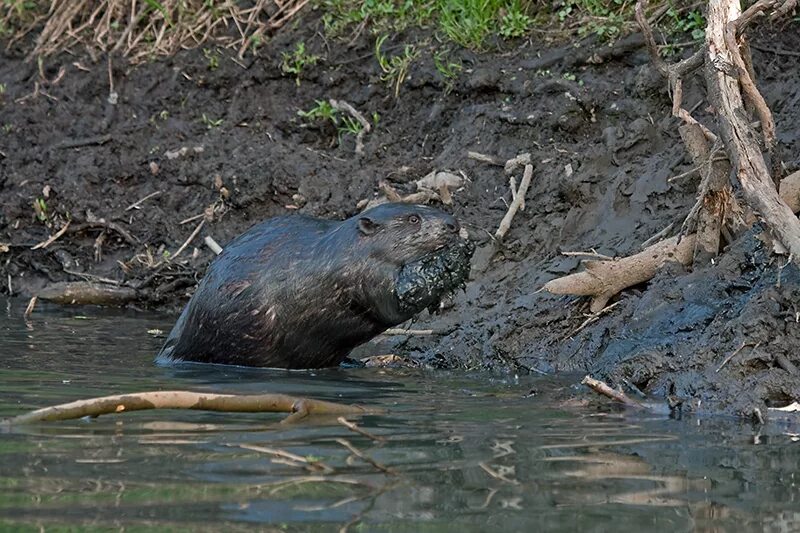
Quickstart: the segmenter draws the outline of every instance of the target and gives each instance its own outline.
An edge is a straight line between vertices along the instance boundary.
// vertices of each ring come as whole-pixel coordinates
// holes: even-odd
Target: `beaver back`
[[[323,220],[301,215],[281,216],[258,224],[232,241],[214,261],[178,320],[157,358],[159,362],[187,361],[283,368],[316,368],[335,365],[344,360],[352,349],[392,326],[405,321],[423,308],[410,308],[398,301],[397,284],[401,269],[409,263],[431,255],[457,237],[458,225],[450,215],[428,207],[388,204],[340,222]]]

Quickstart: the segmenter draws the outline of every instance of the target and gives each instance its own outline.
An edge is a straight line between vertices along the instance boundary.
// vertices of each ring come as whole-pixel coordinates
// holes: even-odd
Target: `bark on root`
[[[611,261],[599,260],[585,262],[585,271],[550,281],[542,288],[552,293],[592,296],[591,311],[596,313],[603,309],[610,298],[625,288],[650,280],[666,261],[677,261],[685,265],[713,258],[718,253],[722,234],[735,235],[759,216],[797,264],[800,265],[800,221],[794,214],[800,207],[800,172],[780,181],[780,193],[775,187],[778,165],[774,123],[770,111],[755,85],[749,48],[741,33],[756,15],[772,9],[778,16],[797,4],[795,0],[760,0],[742,13],[738,0],[709,0],[705,45],[689,58],[670,66],[660,58],[650,25],[643,16],[645,0],[638,0],[636,8],[636,17],[656,68],[668,80],[673,100],[673,115],[682,119],[681,136],[698,169],[703,169],[697,202],[688,215],[679,235],[655,244],[632,256]],[[682,106],[682,79],[703,66],[710,101],[716,111],[721,140],[729,161],[715,155],[719,147],[716,135],[694,119]],[[764,143],[773,163],[773,175],[771,175],[745,108],[743,94],[761,122]],[[751,213],[745,215],[733,195],[729,176],[732,167]],[[696,227],[698,232],[681,237]]]
[[[635,255],[611,261],[595,260],[584,262],[586,269],[580,272],[552,280],[544,285],[543,289],[555,294],[567,294],[593,296],[590,306],[591,312],[597,313],[605,307],[610,298],[626,288],[646,281],[652,278],[663,264],[668,261],[677,261],[685,265],[691,264],[696,236],[692,234],[679,241],[677,236],[660,242]]]
[[[652,278],[663,264],[669,261],[677,261],[686,266],[691,265],[697,241],[697,234],[691,234],[681,238],[677,236],[659,242],[634,255],[614,260],[593,260],[584,262],[586,270],[552,280],[544,285],[543,289],[555,294],[569,294],[593,297],[590,307],[591,312],[596,313],[602,310],[611,298],[626,288],[645,282]],[[781,199],[796,212],[800,210],[800,170],[787,177],[781,182]]]
[[[796,264],[800,265],[800,221],[779,195],[758,143],[756,135],[745,112],[742,87],[762,121],[766,145],[770,152],[774,146],[774,128],[771,124],[771,115],[757,89],[741,65],[743,65],[742,53],[735,38],[736,30],[741,29],[749,19],[757,6],[762,10],[767,6],[776,6],[779,2],[761,0],[751,7],[743,17],[738,0],[710,0],[709,4],[706,48],[707,54],[705,74],[710,100],[716,110],[722,139],[733,166],[745,199],[751,208],[758,213],[772,232],[788,251]],[[739,73],[737,77],[731,76],[731,71]]]

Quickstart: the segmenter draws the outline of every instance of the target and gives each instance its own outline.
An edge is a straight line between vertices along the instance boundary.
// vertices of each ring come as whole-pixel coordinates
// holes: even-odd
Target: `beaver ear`
[[[365,235],[371,235],[378,231],[380,225],[368,217],[361,217],[358,222],[358,227],[360,232]]]

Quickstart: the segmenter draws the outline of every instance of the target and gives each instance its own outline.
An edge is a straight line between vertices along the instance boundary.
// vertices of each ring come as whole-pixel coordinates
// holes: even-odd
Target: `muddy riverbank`
[[[378,197],[383,179],[401,194],[415,192],[414,182],[434,170],[464,174],[468,182],[453,194],[451,208],[479,245],[468,289],[438,316],[421,315],[414,328],[433,328],[444,335],[388,338],[361,349],[367,353],[398,353],[437,367],[544,373],[578,369],[619,384],[626,380],[650,395],[680,398],[692,409],[749,414],[754,408],[800,400],[797,347],[800,343],[800,272],[783,257],[772,256],[756,237],[758,227],[737,241],[713,264],[690,271],[669,264],[650,283],[622,292],[618,305],[589,324],[586,300],[535,292],[548,280],[579,269],[579,259],[560,252],[592,250],[615,257],[639,251],[642,243],[672,223],[678,227],[695,201],[697,176],[669,180],[692,168],[677,133],[666,90],[635,35],[612,49],[586,38],[583,47],[544,48],[533,40],[495,53],[452,52],[464,69],[454,80],[444,77],[431,54],[421,53],[397,92],[382,81],[371,38],[363,34],[349,46],[331,46],[320,32],[319,15],[309,10],[301,23],[286,29],[243,62],[227,50],[186,51],[171,58],[133,66],[122,59],[63,54],[37,64],[24,61],[25,43],[4,51],[0,65],[0,191],[1,293],[27,297],[55,282],[105,278],[140,288],[133,305],[178,312],[214,255],[202,240],[209,235],[222,245],[258,220],[292,211],[339,219],[356,213],[360,202]],[[796,21],[773,40],[768,28],[754,39],[754,59],[760,85],[774,116],[788,172],[800,168],[800,57],[773,51],[800,49],[800,31]],[[528,151],[536,164],[525,211],[518,213],[501,251],[490,258],[491,239],[511,199],[504,169],[466,157],[470,150],[505,160]],[[357,155],[355,137],[321,121],[297,115],[330,98],[348,101],[374,124]],[[297,80],[281,69],[281,52],[291,51],[300,40],[322,59]],[[700,83],[687,85],[684,99],[700,119],[710,121]],[[48,247],[32,250],[70,220],[70,227]],[[202,221],[194,239],[181,249]]]

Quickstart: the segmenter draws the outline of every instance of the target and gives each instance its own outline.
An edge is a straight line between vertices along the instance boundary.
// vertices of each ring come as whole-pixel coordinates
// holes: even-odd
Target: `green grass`
[[[580,36],[596,35],[603,41],[612,41],[627,32],[635,29],[634,14],[635,0],[563,0],[559,2],[538,2],[534,0],[318,0],[317,8],[323,13],[322,18],[328,36],[351,40],[354,32],[367,32],[375,36],[398,33],[410,28],[431,28],[436,30],[440,42],[451,42],[475,50],[483,50],[509,40],[526,37],[535,29],[547,30],[548,36],[559,32],[564,40]],[[687,2],[679,0],[669,0],[670,9],[662,21],[668,33],[687,33],[698,39],[706,22],[698,9],[687,10]],[[652,1],[649,7],[651,12],[665,3]]]
[[[338,133],[338,141],[341,145],[342,136],[349,135],[357,136],[364,128],[361,122],[347,115],[341,113],[328,102],[323,100],[317,100],[314,107],[306,111],[301,110],[296,114],[310,122],[314,122],[329,123],[334,126]],[[379,119],[378,113],[374,113],[372,117],[376,127]]]
[[[301,41],[296,44],[294,49],[291,53],[283,52],[282,57],[281,69],[283,73],[294,75],[296,83],[299,87],[302,73],[307,67],[315,65],[321,59],[320,56],[308,53],[306,50],[304,42]]]
[[[323,13],[322,18],[327,35],[350,37],[354,27],[363,32],[365,25],[372,35],[397,33],[411,27],[434,28],[447,40],[472,49],[483,49],[488,38],[493,36],[503,39],[511,39],[525,36],[533,26],[534,18],[530,13],[532,3],[520,0],[322,0],[318,7]]]
[[[444,93],[449,94],[454,87],[456,81],[463,70],[462,61],[450,59],[449,50],[441,49],[434,53],[434,64],[437,71],[444,81]]]
[[[20,27],[34,19],[41,10],[47,11],[47,6],[43,5],[37,5],[37,2],[33,0],[0,0],[0,38],[12,36]]]
[[[376,40],[375,51],[376,58],[383,74],[380,79],[385,82],[394,89],[394,95],[398,98],[400,88],[408,73],[409,67],[418,54],[415,46],[406,44],[402,52],[404,53],[390,56],[383,53],[381,49],[382,45],[388,36],[385,35],[380,37]]]

